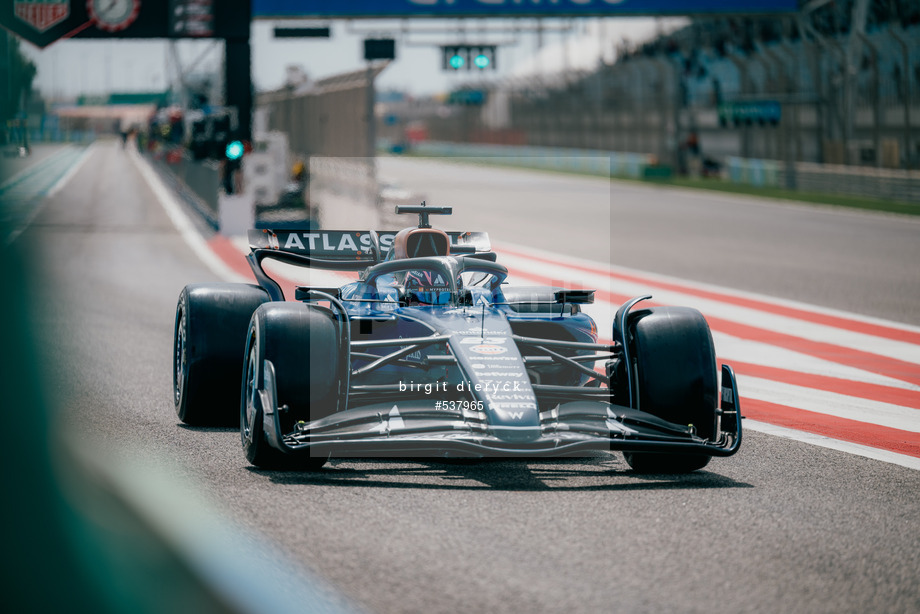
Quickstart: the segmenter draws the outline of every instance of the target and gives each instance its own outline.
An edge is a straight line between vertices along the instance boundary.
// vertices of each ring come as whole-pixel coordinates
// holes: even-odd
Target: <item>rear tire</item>
[[[705,439],[712,439],[716,432],[717,378],[714,347],[710,330],[705,318],[696,310],[683,307],[656,307],[634,313],[632,329],[638,399],[634,399],[637,408],[675,424],[692,425],[697,435]],[[636,471],[642,473],[687,473],[706,467],[711,457],[707,455],[670,453],[624,452],[625,461]]]
[[[293,431],[297,422],[316,420],[336,411],[340,392],[340,342],[337,323],[325,308],[309,304],[286,302],[266,304],[256,310],[251,319],[246,344],[240,403],[241,440],[246,457],[254,465],[267,469],[300,467],[315,470],[323,467],[329,456],[316,457],[288,456],[269,445],[263,430],[263,414],[255,400],[255,393],[265,386],[265,360],[274,366],[278,406],[287,410],[279,413],[282,434]]]
[[[183,423],[202,426],[233,425],[238,392],[238,379],[242,364],[240,352],[245,343],[247,327],[252,314],[258,306],[270,300],[268,294],[260,287],[246,284],[214,283],[187,285],[180,294],[176,310],[173,355],[173,396],[176,414]]]

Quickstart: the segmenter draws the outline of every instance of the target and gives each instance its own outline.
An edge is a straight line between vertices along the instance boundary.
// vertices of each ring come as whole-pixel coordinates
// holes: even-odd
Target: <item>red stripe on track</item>
[[[714,330],[744,339],[761,342],[795,351],[800,353],[908,382],[920,386],[920,365],[863,351],[836,345],[830,343],[813,341],[744,324],[707,316],[707,321]]]
[[[838,377],[821,375],[739,361],[734,359],[730,360],[717,356],[717,363],[730,365],[736,373],[782,383],[842,394],[868,400],[883,402],[914,409],[920,409],[920,391],[894,387],[881,384],[866,383]],[[612,339],[599,336],[596,343],[610,345],[614,343]]]
[[[766,379],[771,381],[819,390],[916,409],[920,409],[920,392],[876,384],[852,381],[852,380],[806,373],[790,370],[734,361],[723,361],[728,363],[738,374]]]
[[[823,342],[814,341],[728,320],[705,316],[713,330],[748,340],[760,342],[792,350],[800,353],[894,378],[920,386],[920,365],[863,351]],[[633,297],[615,294],[608,291],[596,290],[596,299],[614,304],[621,304]],[[555,280],[541,275],[508,268],[517,276],[528,278],[544,284],[560,284],[559,280]],[[644,301],[639,307],[660,305],[652,301]]]
[[[207,242],[210,248],[231,270],[255,282],[255,277],[245,256],[230,239],[217,233]],[[279,275],[270,276],[279,284],[287,300],[294,300],[295,288],[303,284]],[[350,281],[358,280],[358,272],[340,272],[335,273],[342,276]]]
[[[236,273],[255,281],[255,278],[249,265],[244,256],[229,238],[219,234],[215,234],[207,243],[212,252],[216,255],[232,270]]]
[[[748,418],[788,428],[825,436],[840,440],[920,458],[920,434],[826,415],[799,409],[792,408],[755,399],[746,399],[742,396],[742,414]]]
[[[622,280],[649,285],[658,288],[689,294],[702,298],[714,300],[727,304],[744,307],[850,331],[920,345],[920,333],[819,313],[721,293],[694,288],[679,284],[643,278],[638,276],[606,270],[602,268],[576,264],[563,263],[553,260],[519,252],[501,246],[499,252],[506,252],[511,255],[549,264],[565,266],[572,269]]]
[[[207,242],[210,249],[230,268],[235,272],[255,282],[255,277],[244,254],[240,251],[230,239],[217,233]],[[295,289],[298,284],[279,275],[273,278],[279,284],[287,300],[293,300]]]

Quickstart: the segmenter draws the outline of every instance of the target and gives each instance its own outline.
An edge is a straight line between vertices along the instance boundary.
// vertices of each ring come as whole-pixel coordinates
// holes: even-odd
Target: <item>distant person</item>
[[[307,174],[306,167],[303,161],[298,160],[292,167],[292,171],[291,176],[292,181],[300,184],[305,185],[307,178]]]

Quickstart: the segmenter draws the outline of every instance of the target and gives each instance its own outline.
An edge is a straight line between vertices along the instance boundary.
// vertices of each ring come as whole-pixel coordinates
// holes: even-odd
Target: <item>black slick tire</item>
[[[260,287],[248,284],[213,283],[188,285],[180,292],[175,317],[173,356],[173,397],[176,414],[186,424],[200,426],[229,426],[235,424],[242,356],[248,324],[252,314],[258,306],[270,300],[268,294]]]
[[[308,422],[333,413],[336,409],[340,392],[340,370],[339,333],[337,322],[325,308],[303,303],[286,302],[265,304],[253,313],[246,339],[242,384],[239,403],[241,439],[245,457],[255,466],[266,469],[286,469],[291,468],[320,469],[329,456],[289,456],[269,445],[263,430],[263,413],[254,396],[265,387],[265,360],[270,361],[274,369],[278,407],[282,433],[291,432],[299,421]]]
[[[634,314],[633,336],[638,404],[639,409],[676,424],[692,425],[697,435],[705,439],[711,439],[716,430],[717,378],[714,347],[710,330],[705,318],[697,310],[684,307],[654,307]],[[711,457],[706,455],[670,453],[625,452],[624,456],[628,464],[639,473],[687,473],[706,467]]]

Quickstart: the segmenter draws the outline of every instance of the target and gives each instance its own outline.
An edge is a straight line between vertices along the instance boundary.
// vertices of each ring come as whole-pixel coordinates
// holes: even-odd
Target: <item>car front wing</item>
[[[315,421],[298,423],[292,432],[282,433],[281,411],[275,399],[274,367],[266,360],[264,386],[256,397],[264,422],[264,433],[271,446],[285,453],[311,456],[484,457],[557,457],[592,451],[680,453],[725,457],[733,454],[741,447],[742,423],[735,375],[728,365],[722,365],[721,403],[716,412],[718,426],[713,439],[704,439],[696,435],[694,426],[671,423],[644,412],[602,400],[580,400],[561,403],[541,413],[539,427],[518,427],[526,431],[509,432],[513,427],[496,427],[488,423],[485,413],[467,407],[440,409],[432,399],[379,402],[341,411]]]

